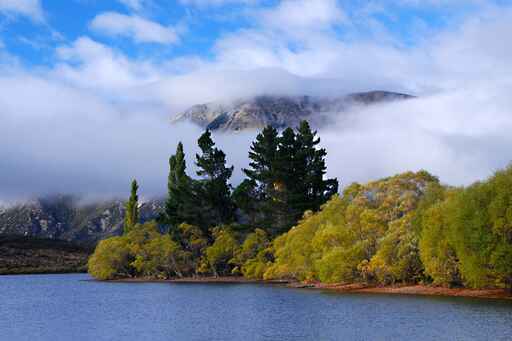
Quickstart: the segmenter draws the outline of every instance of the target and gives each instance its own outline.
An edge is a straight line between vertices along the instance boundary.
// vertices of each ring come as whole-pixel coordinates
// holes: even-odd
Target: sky
[[[192,125],[170,126],[170,117],[194,104],[229,100],[262,94],[331,96],[375,89],[404,92],[418,96],[416,100],[355,109],[339,116],[336,124],[319,132],[328,151],[329,175],[338,177],[345,186],[353,181],[367,181],[409,170],[428,169],[447,184],[466,185],[490,175],[510,162],[512,141],[512,43],[512,0],[174,0],[0,0],[0,201],[8,201],[57,192],[99,196],[126,195],[131,178],[137,177],[145,196],[160,195],[164,192],[168,158],[179,140],[184,141],[192,170],[195,140],[202,131]],[[215,136],[238,170],[234,182],[241,178],[240,168],[247,163],[247,149],[255,132]]]

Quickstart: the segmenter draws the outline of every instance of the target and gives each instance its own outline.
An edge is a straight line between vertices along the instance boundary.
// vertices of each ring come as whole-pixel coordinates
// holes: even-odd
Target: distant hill
[[[123,230],[124,210],[124,203],[119,200],[115,200],[91,203],[82,203],[77,197],[66,195],[60,195],[32,200],[27,202],[2,208],[0,208],[0,235],[11,235],[69,241],[85,244],[94,244],[101,239],[121,234]],[[161,201],[150,201],[140,205],[141,220],[145,221],[157,218],[163,204]]]
[[[15,236],[0,236],[0,275],[11,274],[42,273],[58,273],[85,272],[88,257],[94,250],[90,247],[81,246],[74,243],[57,240]]]
[[[250,129],[260,129],[267,125],[271,125],[277,128],[282,128],[290,126],[296,126],[304,119],[308,120],[313,126],[318,128],[326,125],[333,120],[336,114],[343,112],[355,105],[367,105],[413,98],[413,96],[405,94],[385,91],[371,91],[351,94],[333,98],[327,98],[304,96],[261,96],[235,101],[229,104],[218,103],[198,104],[185,111],[176,115],[172,120],[173,123],[185,121],[193,122],[203,128],[207,128],[211,130],[232,131],[240,131]]]

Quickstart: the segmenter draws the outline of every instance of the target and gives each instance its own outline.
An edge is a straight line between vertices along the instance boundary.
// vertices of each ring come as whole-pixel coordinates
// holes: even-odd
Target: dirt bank
[[[414,295],[442,296],[459,297],[491,298],[496,299],[505,299],[512,300],[512,294],[508,291],[504,289],[478,289],[456,288],[450,288],[420,285],[387,286],[383,287],[378,287],[359,284],[328,284],[318,283],[296,284],[290,284],[290,286],[301,288],[308,288],[322,290],[332,290],[337,292],[364,293],[389,294]]]
[[[478,289],[456,288],[450,288],[420,285],[387,286],[383,287],[370,286],[362,284],[327,284],[315,282],[313,283],[304,283],[285,280],[273,280],[269,281],[248,279],[241,277],[195,277],[193,278],[188,278],[161,280],[138,278],[122,279],[114,280],[114,282],[133,283],[177,283],[192,284],[196,283],[229,284],[276,284],[285,285],[291,288],[299,288],[317,290],[326,290],[344,293],[364,293],[387,294],[414,295],[461,297],[503,299],[512,300],[512,295],[509,291],[502,289]]]

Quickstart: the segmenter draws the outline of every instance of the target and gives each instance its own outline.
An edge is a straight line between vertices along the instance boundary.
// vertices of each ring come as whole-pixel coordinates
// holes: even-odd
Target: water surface
[[[365,294],[340,294],[267,285],[234,284],[109,283],[88,281],[88,275],[69,275],[0,276],[0,340],[124,340],[324,340],[512,340],[512,302],[481,299],[451,298]]]

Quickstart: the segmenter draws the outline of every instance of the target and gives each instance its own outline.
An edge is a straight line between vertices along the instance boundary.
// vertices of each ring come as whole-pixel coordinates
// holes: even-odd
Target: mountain
[[[77,197],[66,195],[59,195],[33,200],[23,203],[0,208],[0,235],[10,235],[71,241],[86,244],[93,244],[102,239],[112,236],[121,234],[123,230],[124,210],[124,202],[118,200],[90,203],[84,203]],[[141,204],[140,209],[141,221],[155,219],[163,206],[163,201],[154,200]]]
[[[282,128],[290,126],[297,126],[303,119],[307,120],[316,128],[327,125],[335,118],[336,114],[343,112],[356,105],[370,105],[379,103],[414,98],[409,95],[400,93],[381,91],[356,93],[334,98],[330,98],[303,96],[259,96],[242,100],[237,100],[229,104],[218,103],[198,104],[172,118],[172,123],[190,121],[203,128],[207,128],[211,130],[232,131],[240,131],[250,129],[260,129],[269,124],[277,128]]]

